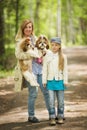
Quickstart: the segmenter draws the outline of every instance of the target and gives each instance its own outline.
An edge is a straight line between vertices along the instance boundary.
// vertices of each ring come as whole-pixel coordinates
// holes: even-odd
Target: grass
[[[10,71],[4,70],[0,70],[0,78],[6,78],[12,76],[14,76],[14,70],[8,70]]]

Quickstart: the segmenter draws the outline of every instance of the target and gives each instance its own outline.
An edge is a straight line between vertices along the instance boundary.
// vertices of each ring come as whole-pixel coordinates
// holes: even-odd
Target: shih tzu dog
[[[37,63],[42,63],[42,60],[45,55],[46,55],[47,51],[49,48],[49,42],[46,36],[42,35],[40,35],[36,41],[36,45],[35,45],[37,48],[38,49],[40,58],[37,58]]]
[[[33,57],[38,58],[39,58],[39,56],[37,48],[33,46],[30,40],[28,40],[30,39],[26,40],[20,44],[20,48],[22,51],[27,53],[30,54],[30,59],[23,60],[25,59],[19,60],[20,67],[23,75],[25,79],[29,82],[31,86],[39,86],[39,85],[36,80],[35,76],[32,71],[32,61]]]

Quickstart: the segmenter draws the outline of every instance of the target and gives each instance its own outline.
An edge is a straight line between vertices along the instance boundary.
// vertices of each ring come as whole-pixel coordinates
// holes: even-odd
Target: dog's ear
[[[23,50],[25,53],[28,49],[28,46],[26,42],[24,48],[23,46]]]
[[[40,38],[39,36],[38,39],[36,41],[35,47],[39,48],[38,47],[38,45]]]
[[[20,46],[20,47],[25,53],[27,50],[27,43],[25,42],[23,42]]]
[[[46,42],[46,49],[49,49],[49,42],[47,38],[45,36],[44,38]]]
[[[39,48],[38,47],[38,40],[36,40],[35,47]]]
[[[49,49],[49,45],[47,43],[46,49]]]

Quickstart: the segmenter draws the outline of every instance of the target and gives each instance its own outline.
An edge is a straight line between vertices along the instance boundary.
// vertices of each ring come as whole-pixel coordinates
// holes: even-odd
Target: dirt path
[[[44,130],[87,130],[87,47],[76,47],[72,48],[64,49],[64,50],[68,57],[68,62],[69,68],[68,66],[69,74],[69,81],[70,87],[65,92],[65,115],[66,119],[64,124],[63,125],[59,125],[53,126],[54,127],[49,126],[48,116],[47,109],[46,111],[44,100],[41,92],[39,89],[38,97],[36,103],[36,116],[42,121],[38,124],[29,124],[27,121],[28,114],[27,113],[27,100],[28,96],[27,89],[18,94],[13,92],[14,84],[13,86],[14,82],[13,77],[9,77],[5,79],[0,79],[0,130]]]

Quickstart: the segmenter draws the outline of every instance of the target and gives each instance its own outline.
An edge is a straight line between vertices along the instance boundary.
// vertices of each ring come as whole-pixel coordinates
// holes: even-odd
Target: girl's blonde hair
[[[24,30],[27,24],[31,23],[32,25],[32,34],[30,35],[33,35],[34,27],[33,26],[33,22],[30,20],[27,19],[23,21],[19,29],[15,38],[16,41],[24,37]]]
[[[61,47],[60,45],[59,52],[58,51],[59,55],[59,62],[58,69],[63,71],[64,65],[64,58]]]

